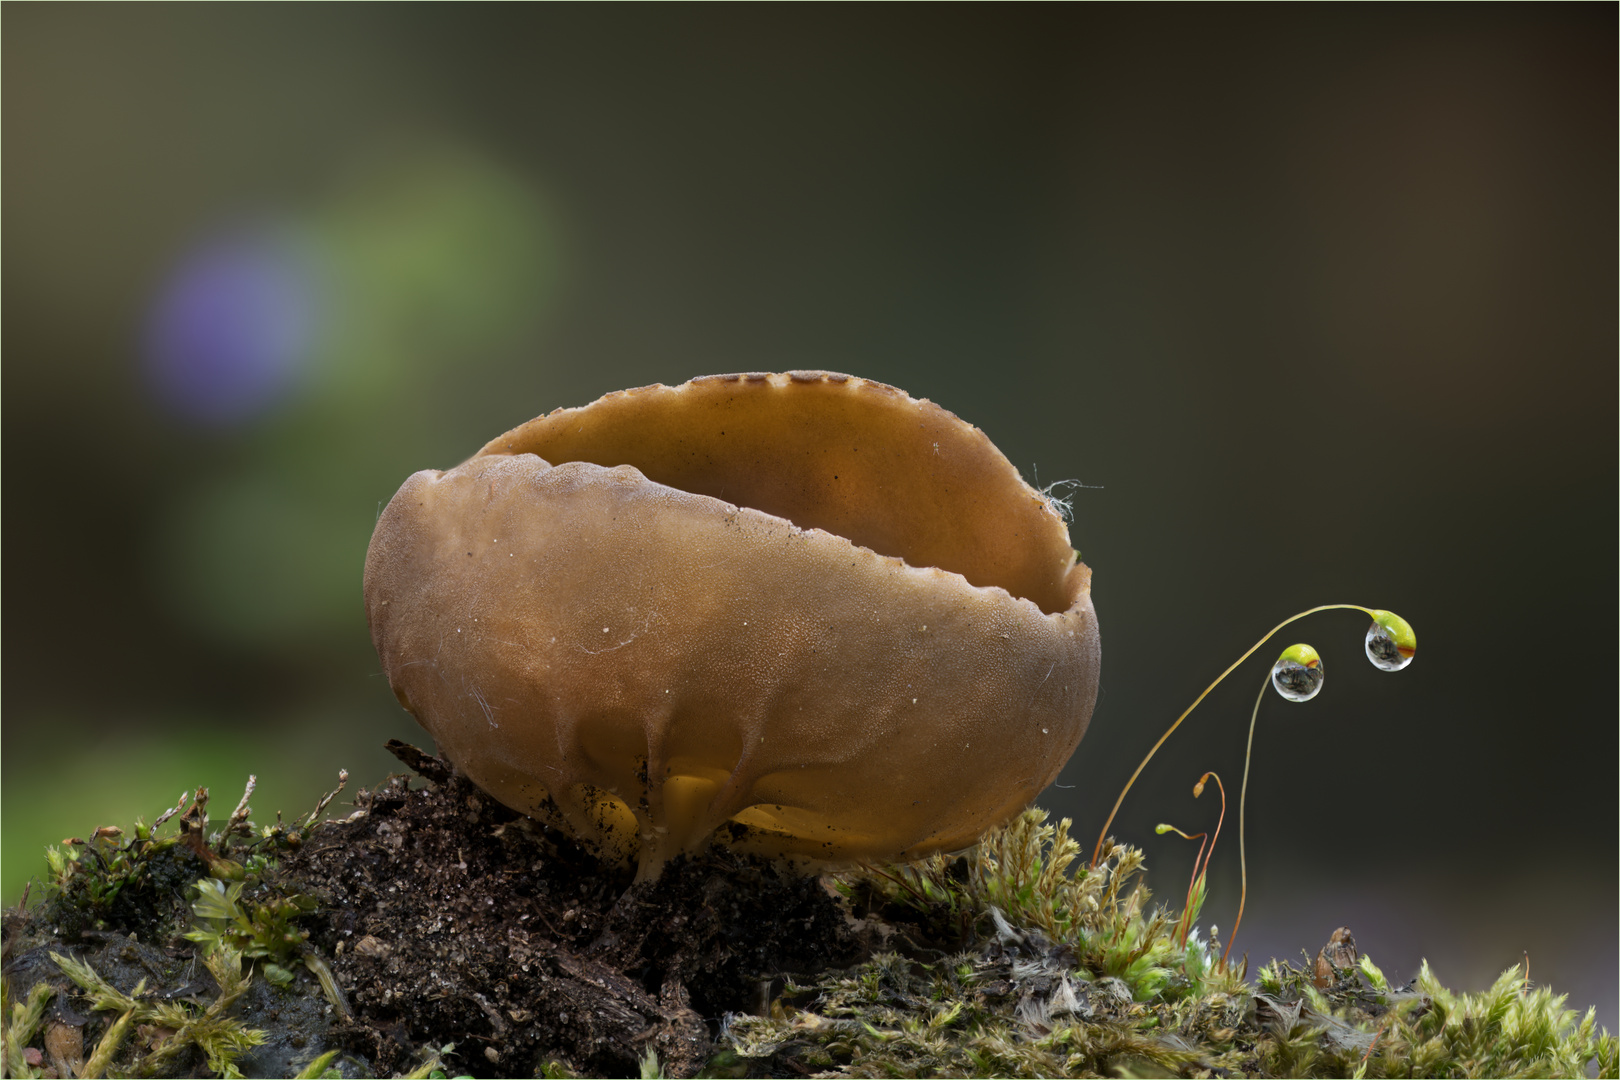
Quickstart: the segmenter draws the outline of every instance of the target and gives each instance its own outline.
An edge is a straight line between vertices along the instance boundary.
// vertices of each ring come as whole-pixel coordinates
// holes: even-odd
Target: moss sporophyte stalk
[[[1158,750],[1210,692],[1282,629],[1314,613],[1331,610],[1356,610],[1368,615],[1372,621],[1364,635],[1364,650],[1369,662],[1382,671],[1400,671],[1409,665],[1416,654],[1416,633],[1408,622],[1393,612],[1350,604],[1331,604],[1314,607],[1285,619],[1266,634],[1220,674],[1164,732],[1129,778],[1100,830],[1091,865],[1095,866],[1101,854],[1108,830],[1129,791]],[[1246,797],[1255,725],[1267,685],[1275,689],[1280,696],[1292,702],[1307,702],[1317,695],[1325,683],[1325,667],[1321,655],[1309,644],[1300,643],[1285,648],[1264,678],[1251,716],[1240,795],[1239,820],[1240,871],[1241,889],[1237,914],[1221,964],[1224,970],[1246,906],[1247,865],[1246,860]],[[1195,789],[1195,795],[1202,793],[1203,778]],[[1195,864],[1194,885],[1201,879]],[[1168,831],[1169,826],[1160,826],[1158,832]]]

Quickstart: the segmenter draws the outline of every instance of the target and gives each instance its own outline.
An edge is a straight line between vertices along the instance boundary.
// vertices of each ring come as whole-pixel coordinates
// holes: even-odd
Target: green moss
[[[304,843],[335,791],[301,822],[256,829],[247,819],[254,780],[250,778],[246,794],[218,831],[209,832],[208,791],[199,787],[189,809],[185,798],[150,824],[138,820],[128,834],[114,826],[97,829],[89,841],[72,839],[46,849],[47,876],[39,906],[31,913],[7,913],[42,928],[28,957],[41,956],[78,988],[78,1009],[112,1015],[82,1067],[84,1076],[189,1074],[198,1057],[210,1074],[239,1077],[238,1058],[270,1040],[265,1030],[247,1025],[237,1013],[257,971],[279,987],[293,982],[283,965],[296,960],[318,974],[326,968],[291,921],[314,910],[314,901],[287,890],[279,872],[279,857]],[[32,984],[5,1031],[5,1067],[8,1076],[40,1076],[27,1059],[43,1004],[55,992],[46,973],[29,964]],[[198,942],[197,956],[219,990],[211,1001],[199,1000],[188,966],[164,963],[165,953],[149,947],[178,938]],[[106,943],[83,956],[57,951],[57,942],[88,940]],[[310,1063],[312,1077],[327,1073],[331,1056]],[[123,992],[97,967],[118,968]],[[162,837],[159,830],[172,819],[176,832]],[[319,983],[335,998],[329,975]]]
[[[1594,1061],[1600,1076],[1616,1075],[1616,1038],[1596,1029],[1594,1009],[1579,1019],[1549,987],[1529,988],[1517,965],[1505,971],[1489,989],[1477,995],[1448,991],[1425,962],[1418,977],[1408,987],[1392,988],[1376,965],[1364,956],[1356,970],[1336,971],[1337,979],[1328,988],[1318,989],[1307,969],[1275,961],[1260,972],[1255,998],[1262,1023],[1271,1036],[1262,1046],[1261,1064],[1272,1074],[1383,1076],[1527,1077],[1584,1075]]]
[[[4,1028],[4,1060],[6,1075],[13,1077],[28,1077],[37,1075],[25,1060],[24,1050],[39,1029],[47,1005],[54,994],[54,988],[40,982],[31,988],[25,1001],[12,1004]]]
[[[215,1001],[200,1009],[188,1002],[154,1000],[143,997],[144,983],[126,996],[101,977],[90,965],[57,953],[51,956],[60,968],[88,996],[93,1011],[112,1011],[119,1014],[86,1066],[85,1076],[101,1075],[112,1063],[133,1023],[142,1023],[173,1032],[135,1065],[134,1069],[145,1076],[162,1071],[192,1045],[203,1051],[209,1070],[223,1077],[241,1077],[235,1061],[245,1051],[266,1042],[265,1032],[247,1027],[228,1013],[247,989],[249,979],[242,969],[241,954],[229,949],[219,949],[205,955],[205,964],[221,990]]]
[[[1219,965],[1216,943],[1189,932],[1183,944],[1177,915],[1149,905],[1147,889],[1130,881],[1142,867],[1141,852],[1114,844],[1096,867],[1070,871],[1079,853],[1064,820],[1053,827],[1041,810],[1030,810],[959,858],[937,857],[905,867],[868,867],[844,876],[840,886],[858,910],[888,914],[898,927],[894,950],[879,953],[855,969],[829,973],[805,985],[789,983],[765,1016],[730,1016],[708,1075],[988,1076],[1237,1075],[1304,1076],[1583,1076],[1595,1060],[1600,1076],[1616,1076],[1616,1039],[1595,1029],[1593,1011],[1580,1020],[1547,988],[1528,989],[1514,967],[1482,995],[1453,994],[1426,967],[1412,987],[1393,988],[1369,959],[1318,989],[1311,970],[1274,962],[1258,973],[1258,987]]]
[[[1583,1076],[1594,1063],[1600,1076],[1617,1076],[1617,1039],[1511,968],[1483,994],[1454,994],[1425,966],[1413,984],[1395,988],[1366,956],[1348,968],[1271,962],[1249,980],[1220,964],[1220,945],[1196,928],[1203,890],[1194,886],[1184,913],[1156,905],[1141,882],[1142,852],[1110,843],[1094,866],[1083,865],[1069,826],[1034,808],[989,834],[971,851],[905,865],[860,867],[830,879],[872,944],[859,965],[780,983],[763,1015],[726,1016],[703,1075],[962,1076]],[[316,1050],[332,1031],[312,1023],[309,1049],[251,1058],[269,1040],[292,1040],[287,1017],[325,996],[336,1015],[348,1010],[330,970],[299,925],[316,906],[279,868],[280,856],[312,839],[319,811],[293,826],[249,827],[245,798],[220,832],[209,834],[203,794],[166,839],[144,824],[51,849],[43,913],[47,927],[73,926],[104,946],[76,958],[55,951],[53,929],[33,951],[76,987],[76,1008],[100,1016],[83,1075],[239,1075],[241,1068],[281,1061],[285,1076],[355,1075],[366,1062]],[[37,971],[31,980],[4,986],[4,1068],[12,1077],[41,1075],[37,1045],[55,988]],[[218,990],[198,998],[187,974],[165,968],[161,952],[134,941],[191,940]],[[423,1053],[410,1076],[443,1076],[453,1043]],[[655,1078],[671,1067],[648,1044],[639,1071]],[[547,1077],[576,1075],[566,1062],[546,1056],[536,1068]],[[162,995],[148,990],[142,968],[165,985]],[[292,987],[299,967],[315,975]]]

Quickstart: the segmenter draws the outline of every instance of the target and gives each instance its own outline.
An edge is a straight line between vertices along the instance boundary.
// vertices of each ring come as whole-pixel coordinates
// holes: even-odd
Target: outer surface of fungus
[[[413,474],[381,515],[367,557],[364,592],[374,642],[395,695],[474,782],[513,808],[545,818],[654,877],[668,858],[717,838],[752,851],[830,861],[914,856],[962,847],[1030,802],[1057,774],[1083,736],[1095,702],[1100,651],[1087,567],[1076,561],[1063,520],[979,431],[944,410],[885,385],[820,371],[716,377],[613,393],[584,408],[558,410],[500,436],[456,469]]]

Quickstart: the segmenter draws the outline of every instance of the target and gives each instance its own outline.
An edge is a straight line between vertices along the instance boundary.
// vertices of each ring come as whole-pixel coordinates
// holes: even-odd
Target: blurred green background
[[[360,566],[377,511],[412,470],[453,465],[495,434],[545,411],[625,387],[722,371],[827,367],[897,384],[979,424],[1032,480],[1078,479],[1073,539],[1090,565],[1105,644],[1104,687],[1090,734],[1044,803],[1090,837],[1141,754],[1208,680],[1277,620],[1318,602],[1394,608],[1417,626],[1422,653],[1408,672],[1384,676],[1361,659],[1361,617],[1324,614],[1297,629],[1326,656],[1328,688],[1309,706],[1268,700],[1259,721],[1249,835],[1251,894],[1237,951],[1290,956],[1344,924],[1395,978],[1427,956],[1446,979],[1477,987],[1528,951],[1532,972],[1617,1024],[1616,80],[1614,7],[162,6],[8,5],[3,40],[5,569],[3,896],[15,903],[46,842],[160,811],[198,782],[233,803],[249,771],[260,776],[256,818],[305,811],[343,765],[367,785],[391,771],[385,738],[425,739],[380,679],[359,602]],[[1237,786],[1248,709],[1265,664],[1256,659],[1208,701],[1145,774],[1114,830],[1147,849],[1159,895],[1178,899],[1194,853],[1154,822],[1204,829],[1215,808],[1189,791],[1207,767]],[[1236,906],[1236,846],[1221,845],[1207,917],[1226,927]]]

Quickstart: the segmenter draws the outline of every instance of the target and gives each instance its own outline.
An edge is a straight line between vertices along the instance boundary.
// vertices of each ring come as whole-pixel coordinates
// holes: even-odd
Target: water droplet
[[[1384,671],[1398,671],[1409,665],[1415,655],[1415,635],[1409,623],[1393,613],[1381,610],[1374,612],[1374,620],[1369,626],[1365,640],[1366,655],[1375,666]]]
[[[1294,645],[1285,650],[1272,669],[1271,677],[1273,685],[1279,694],[1290,701],[1301,702],[1311,700],[1320,690],[1326,676],[1321,658],[1310,645]]]
[[[1412,660],[1412,656],[1402,654],[1391,635],[1376,622],[1370,625],[1365,640],[1366,655],[1375,666],[1384,671],[1398,671],[1407,666]]]

